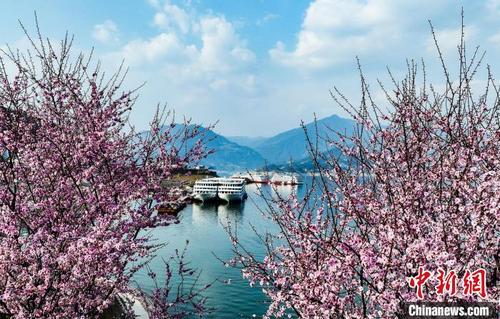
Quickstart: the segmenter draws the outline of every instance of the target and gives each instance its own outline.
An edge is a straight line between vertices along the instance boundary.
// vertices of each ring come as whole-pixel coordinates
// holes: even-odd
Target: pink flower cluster
[[[485,269],[486,295],[480,300],[498,302],[500,295],[498,280],[500,260],[499,250],[500,190],[500,118],[499,89],[489,73],[484,94],[474,95],[469,85],[477,65],[464,58],[466,50],[461,50],[461,62],[458,81],[448,81],[444,91],[438,92],[424,84],[420,86],[415,64],[410,64],[408,76],[396,85],[394,94],[385,90],[391,111],[382,111],[373,101],[363,76],[361,109],[353,108],[337,90],[332,97],[357,120],[357,134],[332,136],[326,141],[343,155],[318,152],[314,145],[325,141],[309,134],[312,158],[318,170],[313,182],[313,189],[302,202],[295,196],[280,199],[268,206],[268,214],[280,227],[280,233],[266,236],[267,255],[263,261],[246,251],[234,237],[236,260],[251,283],[260,283],[271,301],[266,317],[281,317],[291,313],[306,318],[381,318],[395,317],[402,312],[401,303],[418,300],[414,289],[408,285],[407,278],[416,277],[419,265],[436,274],[438,269],[454,269],[461,279],[468,269]],[[423,287],[426,301],[470,300],[478,297],[459,291],[453,295],[435,293],[436,280],[428,280]]]
[[[134,101],[134,92],[120,92],[122,78],[119,72],[105,80],[97,67],[91,70],[90,61],[83,57],[70,55],[71,42],[67,39],[61,43],[60,50],[40,37],[39,43],[33,40],[33,52],[24,56],[12,51],[3,56],[0,71],[0,244],[0,313],[19,318],[66,318],[95,317],[114,301],[118,293],[127,291],[130,278],[140,265],[140,259],[148,255],[154,247],[140,230],[173,221],[156,214],[156,203],[179,200],[181,193],[179,189],[161,187],[163,181],[171,179],[176,170],[200,159],[204,153],[200,142],[188,148],[184,141],[197,137],[197,129],[175,129],[174,125],[162,126],[166,117],[158,113],[151,123],[151,131],[147,134],[137,134],[128,124],[128,116]],[[16,75],[9,74],[6,64],[14,65]]]

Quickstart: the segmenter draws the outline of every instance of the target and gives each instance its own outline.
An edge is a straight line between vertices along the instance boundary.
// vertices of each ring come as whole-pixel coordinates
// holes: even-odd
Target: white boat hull
[[[229,202],[231,202],[242,201],[244,198],[244,194],[218,194],[219,199]],[[210,194],[196,194],[193,196],[195,200],[201,201],[203,202],[208,201],[212,201],[216,199],[216,195],[217,194],[214,193]]]
[[[203,202],[204,201],[210,200],[215,198],[215,193],[211,194],[194,194],[194,199],[198,200]]]
[[[229,201],[227,202],[241,201],[245,198],[242,197],[245,195],[241,194],[219,194],[219,197],[224,200]]]

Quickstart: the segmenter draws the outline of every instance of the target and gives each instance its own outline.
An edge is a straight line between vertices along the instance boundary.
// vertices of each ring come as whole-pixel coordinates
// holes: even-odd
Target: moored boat
[[[196,181],[193,188],[193,199],[204,202],[213,201],[220,201],[231,202],[244,200],[247,196],[245,189],[245,179],[241,177],[234,177],[230,178],[208,178]]]
[[[299,185],[303,183],[301,175],[293,173],[276,173],[270,178],[270,183],[278,185]]]
[[[261,183],[265,184],[270,182],[269,173],[265,172],[249,171],[251,172],[243,173],[238,173],[233,175],[232,178],[243,178],[245,179],[247,183]]]
[[[160,214],[177,215],[181,210],[185,208],[187,204],[186,204],[185,200],[180,202],[169,202],[163,203],[159,206],[157,211]]]

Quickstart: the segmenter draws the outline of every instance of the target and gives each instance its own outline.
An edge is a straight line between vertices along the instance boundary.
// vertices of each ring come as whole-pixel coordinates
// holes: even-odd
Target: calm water
[[[169,244],[157,251],[157,256],[150,264],[151,269],[157,273],[161,284],[164,269],[161,257],[166,259],[172,255],[175,248],[182,249],[185,245],[186,240],[189,240],[187,259],[193,267],[201,269],[200,286],[218,280],[204,293],[208,298],[208,306],[216,309],[206,318],[251,318],[253,314],[260,318],[267,310],[267,301],[265,296],[258,287],[250,287],[247,281],[242,278],[240,270],[230,267],[225,267],[214,255],[223,260],[229,260],[233,255],[232,246],[224,227],[230,224],[238,227],[238,233],[240,240],[244,247],[262,258],[264,253],[263,247],[249,225],[253,225],[259,233],[276,232],[277,227],[259,211],[258,207],[265,208],[265,202],[258,194],[257,184],[245,186],[249,197],[242,205],[188,205],[179,215],[181,223],[153,230],[152,235],[160,243]],[[279,186],[277,190],[281,196],[286,196],[292,192],[296,192],[300,195],[304,190],[304,186]],[[152,288],[152,282],[143,271],[135,274],[135,279],[142,288],[148,289]],[[261,186],[268,192],[273,193],[269,186]]]

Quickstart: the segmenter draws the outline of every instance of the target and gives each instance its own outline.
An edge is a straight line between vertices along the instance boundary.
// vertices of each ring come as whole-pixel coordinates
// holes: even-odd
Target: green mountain
[[[192,148],[201,138],[204,141],[206,150],[210,150],[214,151],[201,161],[201,164],[219,171],[225,171],[230,172],[263,167],[265,163],[264,158],[256,151],[252,148],[235,143],[207,128],[200,128],[198,137],[188,140],[184,147],[188,149]],[[194,125],[175,124],[173,131],[174,134],[185,128],[190,131],[194,130]],[[148,134],[148,131],[141,133],[142,134]],[[165,130],[168,128],[166,127],[161,130]]]
[[[298,161],[308,157],[307,144],[304,128],[301,127],[289,130],[259,142],[254,147],[267,161],[268,163],[277,164],[285,163],[291,160]],[[318,120],[316,123],[312,122],[305,125],[305,129],[310,137],[313,141],[317,130],[318,135],[321,137],[329,136],[331,138],[335,138],[333,131],[341,132],[348,135],[352,135],[355,128],[355,121],[343,118],[333,114],[332,116]],[[320,139],[318,145],[319,151],[322,152],[332,148]]]
[[[268,169],[285,170],[296,169],[300,171],[313,170],[313,165],[309,158],[305,133],[303,128],[299,127],[281,133],[269,138],[257,137],[258,138],[240,136],[227,138],[207,128],[203,128],[199,131],[204,138],[206,148],[214,151],[202,160],[201,164],[219,171],[232,172],[262,168],[267,165]],[[350,135],[354,132],[355,122],[351,120],[334,115],[305,125],[305,129],[313,140],[317,130],[319,137],[329,136],[334,139],[333,131],[343,132],[345,134]],[[331,151],[336,152],[321,139],[318,145],[320,152]],[[175,124],[174,132],[184,128],[191,130],[195,127],[191,125]],[[195,137],[186,143],[185,147],[190,148],[200,139]],[[289,166],[290,159],[293,164],[293,169]],[[140,134],[148,134],[147,131]]]
[[[235,171],[258,168],[263,166],[265,162],[264,158],[255,150],[247,146],[244,146],[234,142],[210,130],[206,130],[204,133],[208,141],[206,148],[211,149],[215,151],[202,161],[202,164],[213,167],[217,170],[230,171]]]

